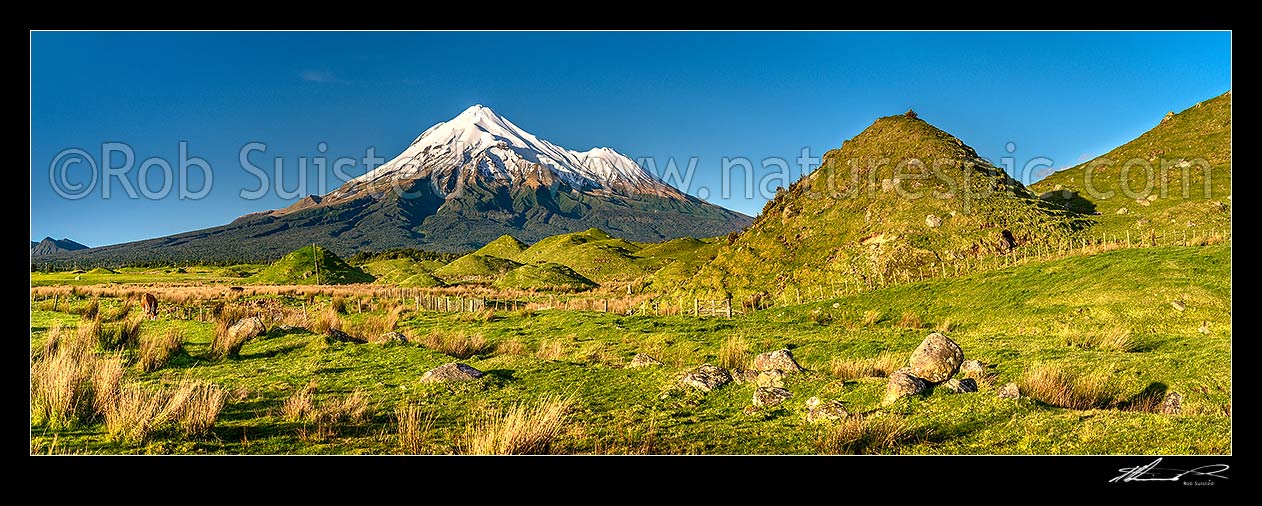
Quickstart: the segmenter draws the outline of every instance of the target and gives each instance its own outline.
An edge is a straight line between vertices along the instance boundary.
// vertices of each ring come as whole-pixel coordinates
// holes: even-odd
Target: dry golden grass
[[[363,391],[357,389],[350,394],[342,397],[334,397],[326,400],[318,405],[313,417],[317,424],[360,424],[367,420],[370,411],[367,397]]]
[[[730,335],[721,345],[718,354],[717,361],[719,366],[728,369],[740,368],[747,367],[750,360],[748,346],[745,340],[741,336],[735,335]]]
[[[282,413],[284,417],[292,421],[299,421],[312,418],[315,411],[314,396],[317,386],[316,382],[312,381],[286,399],[282,406]]]
[[[245,343],[254,336],[247,332],[240,332],[234,333],[230,331],[231,327],[243,319],[247,318],[244,314],[232,311],[224,311],[215,318],[215,325],[210,348],[210,357],[221,360],[226,358],[238,356]]]
[[[164,333],[159,335],[151,334],[141,338],[139,354],[138,367],[144,372],[152,372],[165,366],[170,359],[183,351],[184,337],[182,332],[179,328],[171,327]]]
[[[166,391],[146,389],[137,385],[128,385],[121,388],[115,402],[110,405],[104,415],[106,432],[112,440],[133,444],[145,441],[153,430],[164,420],[161,415],[166,403]]]
[[[464,323],[487,323],[495,320],[496,316],[496,312],[492,309],[485,309],[480,311],[460,313],[457,317],[457,320]]]
[[[176,422],[186,436],[197,436],[209,433],[226,403],[228,392],[217,385],[198,381],[183,381],[175,390],[165,408],[162,418]]]
[[[1086,331],[1073,330],[1065,326],[1061,332],[1061,336],[1068,346],[1089,350],[1127,352],[1134,351],[1141,348],[1141,343],[1133,337],[1130,329],[1117,327]]]
[[[102,349],[113,350],[131,348],[138,346],[141,334],[142,318],[130,318],[114,323],[99,325],[99,341]]]
[[[517,338],[512,338],[501,342],[496,345],[496,354],[500,355],[523,356],[528,354],[525,344]]]
[[[433,412],[424,410],[420,406],[413,403],[409,403],[396,409],[395,415],[397,422],[397,436],[400,452],[407,455],[418,455],[430,453],[428,449],[433,438],[432,432],[435,421]]]
[[[574,405],[571,398],[548,397],[533,405],[521,403],[512,406],[502,413],[494,410],[487,413],[479,420],[467,426],[461,448],[463,453],[482,455],[521,455],[550,453],[552,444],[561,433],[569,410]]]
[[[113,322],[125,319],[129,316],[133,308],[133,304],[131,300],[123,300],[121,304],[114,308],[105,310],[100,313],[101,318],[100,319],[105,322]]]
[[[405,306],[396,306],[386,314],[382,315],[371,315],[365,316],[356,323],[346,326],[344,330],[349,334],[357,337],[364,341],[372,341],[383,334],[393,331]]]
[[[536,357],[542,360],[554,361],[562,359],[567,355],[564,343],[559,340],[548,340],[540,343],[536,352]]]
[[[1073,374],[1057,366],[1049,364],[1038,364],[1027,371],[1020,379],[1019,386],[1021,393],[1049,405],[1078,410],[1107,408],[1116,404],[1119,391],[1109,380],[1108,376],[1104,374],[1079,375]]]
[[[430,333],[419,339],[418,344],[435,351],[457,358],[466,359],[489,351],[490,347],[484,336],[480,334],[466,334],[462,332],[434,329]]]
[[[854,416],[846,418],[824,428],[814,441],[819,454],[870,454],[892,449],[908,439],[912,434],[906,423],[900,418],[890,415],[883,416]]]
[[[336,310],[331,305],[329,307],[320,312],[319,316],[306,328],[310,331],[317,334],[327,334],[331,330],[335,329],[342,330],[342,322]]]
[[[912,312],[903,312],[896,326],[913,329],[918,329],[923,327],[924,323],[918,315]]]
[[[52,354],[31,363],[31,393],[32,415],[36,422],[44,422],[52,429],[60,429],[72,426],[83,417],[90,415],[91,406],[91,381],[95,366],[95,356],[89,351],[83,353],[69,346],[62,345]]]
[[[830,368],[833,375],[842,381],[871,377],[886,377],[891,373],[906,364],[906,357],[900,354],[890,353],[883,353],[876,357],[866,358],[854,358],[834,357],[830,363]]]
[[[875,325],[881,321],[884,317],[883,313],[878,310],[866,310],[859,324],[863,327],[869,327]]]
[[[93,403],[97,413],[107,414],[110,408],[118,402],[124,371],[124,360],[120,353],[109,357],[93,357],[92,362],[94,362],[91,382]]]

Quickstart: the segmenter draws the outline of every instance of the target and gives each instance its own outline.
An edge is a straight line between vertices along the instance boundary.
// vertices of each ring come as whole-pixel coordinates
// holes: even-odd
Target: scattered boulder
[[[1127,214],[1129,210],[1125,207],[1120,207],[1116,212],[1116,214],[1122,215],[1123,214]]]
[[[408,342],[406,336],[398,332],[391,331],[380,335],[369,341],[374,344],[391,344]]]
[[[1150,206],[1151,202],[1148,200],[1144,198],[1140,198],[1135,200],[1136,203],[1142,206]]]
[[[714,365],[706,363],[698,367],[690,372],[681,379],[681,384],[685,386],[689,386],[700,390],[704,392],[708,392],[732,381],[731,375],[724,369]]]
[[[235,341],[243,341],[265,333],[266,327],[261,318],[256,316],[242,319],[238,321],[228,328],[228,335]]]
[[[754,406],[763,407],[772,407],[780,404],[792,397],[792,393],[786,389],[777,387],[759,387],[754,392],[752,401]]]
[[[933,214],[931,214],[926,216],[925,221],[926,226],[930,228],[938,228],[941,224],[941,218]]]
[[[907,372],[903,368],[889,375],[889,380],[885,394],[882,401],[882,405],[888,405],[892,404],[900,398],[918,394],[927,389],[928,385],[926,381]]]
[[[424,373],[419,380],[424,383],[429,383],[455,381],[468,381],[475,380],[485,375],[482,371],[465,364],[453,362],[441,365],[430,370]]]
[[[942,388],[949,393],[970,393],[978,391],[978,386],[975,380],[971,378],[966,378],[964,379],[951,379],[941,384],[938,388]]]
[[[1169,304],[1176,310],[1181,312],[1186,309],[1185,303],[1179,300],[1174,300]]]
[[[1168,392],[1165,396],[1159,407],[1159,412],[1166,415],[1179,414],[1181,411],[1182,395],[1176,392]]]
[[[1164,123],[1174,118],[1175,114],[1171,111],[1170,110],[1163,118],[1160,122],[1160,123]]]
[[[913,353],[910,359],[910,374],[931,383],[939,383],[945,381],[955,375],[964,359],[963,351],[955,342],[939,333],[935,332],[926,337]]]
[[[784,372],[778,369],[772,369],[772,370],[760,372],[756,375],[755,382],[758,387],[780,388],[784,387]]]
[[[826,420],[833,421],[842,419],[850,416],[850,413],[844,409],[844,405],[839,401],[833,400],[824,403],[819,397],[812,397],[806,401],[806,407],[807,411],[805,416],[807,423],[813,423]]]
[[[1203,321],[1198,329],[1198,332],[1204,335],[1209,335],[1211,332],[1209,326],[1209,321]]]
[[[966,360],[961,363],[959,372],[966,378],[980,379],[984,377],[986,373],[986,365],[978,360],[973,359],[971,360]]]
[[[742,368],[736,368],[730,371],[730,375],[735,383],[740,384],[756,382],[759,375],[759,372]]]
[[[795,360],[789,349],[781,349],[770,352],[763,353],[756,356],[754,360],[754,368],[760,371],[767,371],[777,369],[786,372],[795,372],[803,370]]]
[[[338,329],[330,329],[326,335],[326,340],[333,342],[362,343],[366,342],[356,337],[346,333]]]
[[[648,355],[640,353],[637,353],[631,360],[627,368],[638,368],[662,365],[662,362]]]
[[[1010,382],[1000,387],[997,393],[998,398],[1005,399],[1015,399],[1021,397],[1019,389],[1016,383],[1012,383]]]

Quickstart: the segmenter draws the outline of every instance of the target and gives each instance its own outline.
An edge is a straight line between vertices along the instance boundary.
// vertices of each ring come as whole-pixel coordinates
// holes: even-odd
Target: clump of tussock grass
[[[1088,375],[1071,373],[1058,366],[1047,364],[1038,364],[1025,372],[1018,383],[1020,390],[1023,394],[1049,405],[1078,410],[1107,408],[1115,405],[1118,392],[1117,387],[1110,382],[1108,375],[1097,373]]]
[[[533,405],[518,403],[501,412],[494,410],[487,412],[478,420],[467,426],[461,448],[463,453],[482,455],[512,455],[549,454],[555,441],[562,431],[569,411],[575,402],[570,398],[548,397]]]
[[[82,322],[79,329],[73,334],[56,329],[49,337],[40,355],[32,360],[30,367],[31,405],[32,422],[45,424],[54,431],[69,428],[100,413],[116,393],[123,371],[123,360],[120,354],[102,358],[94,352],[98,344],[99,323],[95,319]]]
[[[333,298],[329,307],[336,313],[347,314],[347,306],[345,298],[337,296]]]
[[[924,325],[922,319],[916,314],[912,312],[903,312],[896,326],[912,329],[921,329]]]
[[[866,310],[863,315],[860,321],[860,327],[871,327],[881,322],[884,318],[883,312],[873,309],[871,310]]]
[[[314,396],[317,386],[316,382],[312,381],[286,399],[282,405],[282,413],[284,417],[292,421],[300,421],[311,418],[315,411]]]
[[[746,367],[750,361],[749,354],[749,349],[747,343],[743,337],[736,335],[731,335],[721,345],[718,353],[717,360],[719,366],[728,369]]]
[[[198,436],[208,434],[215,424],[227,401],[228,392],[217,385],[199,381],[183,381],[172,393],[162,415],[163,419],[173,421],[181,430],[185,436]]]
[[[111,407],[118,402],[124,373],[124,360],[120,353],[109,357],[93,357],[93,370],[91,380],[91,386],[93,405],[98,414],[107,414]]]
[[[370,408],[366,394],[362,391],[357,389],[348,395],[327,399],[317,405],[312,417],[318,426],[330,426],[334,424],[361,424],[367,420],[370,412]]]
[[[164,421],[161,415],[166,403],[167,393],[158,389],[147,389],[137,385],[128,385],[121,388],[115,401],[110,404],[104,414],[106,432],[112,440],[134,444],[146,441],[154,429]]]
[[[483,309],[485,310],[470,312],[466,312],[460,313],[457,317],[457,321],[464,323],[488,323],[494,321],[497,316],[496,312],[492,309]]]
[[[893,416],[851,416],[824,428],[815,439],[816,450],[821,454],[872,454],[890,450],[910,439],[913,433],[906,423],[900,418]]]
[[[248,317],[244,311],[234,311],[226,310],[215,318],[215,325],[210,348],[210,357],[219,360],[238,356],[245,343],[254,336],[247,332],[240,332],[234,333],[230,330],[233,325]]]
[[[77,314],[86,319],[96,319],[100,310],[100,303],[98,298],[93,298],[82,306],[74,308],[72,312]]]
[[[834,357],[830,362],[830,368],[833,375],[843,381],[862,378],[875,377],[886,377],[906,363],[906,357],[892,353],[882,353],[876,357],[864,358],[856,358]]]
[[[309,331],[318,334],[326,334],[331,330],[336,329],[341,330],[343,326],[341,319],[337,311],[331,306],[318,313],[320,314],[306,327]]]
[[[113,308],[107,309],[100,311],[100,320],[107,322],[114,322],[126,319],[131,313],[133,308],[133,304],[131,300],[125,300],[120,304]]]
[[[142,337],[140,341],[139,359],[137,365],[144,372],[151,372],[162,368],[175,356],[183,352],[184,336],[180,329],[172,327],[162,334],[152,334]]]
[[[141,334],[142,318],[130,318],[114,323],[99,326],[99,340],[102,349],[113,350],[138,347]]]
[[[1126,352],[1136,351],[1142,348],[1142,344],[1134,337],[1128,328],[1116,327],[1087,331],[1076,331],[1067,327],[1062,330],[1061,335],[1067,346],[1088,350]]]
[[[541,360],[552,361],[559,360],[566,357],[567,353],[564,343],[559,340],[549,340],[540,343],[535,353],[536,357]]]
[[[520,340],[516,338],[511,338],[507,340],[499,342],[496,346],[495,353],[498,355],[523,356],[528,353],[525,344]]]
[[[480,334],[467,334],[459,332],[434,329],[430,333],[419,339],[418,344],[435,351],[457,358],[465,359],[488,352],[490,347],[484,336]]]
[[[407,455],[416,455],[427,454],[433,438],[433,428],[435,421],[435,417],[432,411],[425,410],[420,406],[414,403],[408,403],[397,408],[395,412],[397,427],[396,435],[400,452]]]
[[[365,316],[358,322],[347,326],[346,332],[365,341],[370,341],[383,334],[393,331],[405,307],[400,305],[395,307],[387,313],[383,315],[371,315]]]

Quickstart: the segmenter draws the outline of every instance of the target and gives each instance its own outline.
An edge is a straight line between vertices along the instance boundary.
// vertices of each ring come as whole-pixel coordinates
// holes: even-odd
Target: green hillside
[[[337,284],[368,283],[374,281],[375,277],[355,267],[349,265],[336,255],[320,246],[306,246],[290,253],[266,267],[253,276],[246,278],[248,282],[263,284]]]
[[[557,235],[543,239],[528,248],[515,257],[516,261],[530,264],[551,262],[565,265],[588,279],[600,283],[633,281],[651,272],[650,268],[642,264],[635,255],[642,247],[623,239],[613,237],[601,230],[593,228],[582,232]]]
[[[782,295],[791,287],[869,288],[935,273],[956,260],[1006,254],[1004,232],[1010,233],[1018,247],[1066,243],[1089,222],[1060,206],[1043,201],[960,140],[911,114],[883,117],[841,147],[825,153],[821,167],[788,188],[779,190],[748,230],[720,244],[714,259],[702,267],[682,290],[710,297],[735,296],[787,301]]]
[[[547,263],[538,265],[523,265],[506,273],[503,277],[492,284],[496,287],[500,288],[547,291],[580,291],[595,288],[597,284],[577,273],[568,267],[555,263]]]
[[[507,234],[499,237],[484,246],[473,252],[473,254],[487,256],[491,256],[506,259],[514,259],[527,248],[526,245],[512,236]]]
[[[1093,218],[1099,223],[1091,233],[1119,236],[1128,232],[1137,237],[1144,237],[1151,233],[1160,237],[1178,236],[1190,229],[1231,229],[1231,91],[1163,119],[1151,130],[1095,159],[1074,167],[1051,174],[1030,187],[1049,200],[1085,213],[1100,213]]]
[[[520,266],[520,263],[496,257],[474,254],[470,254],[461,257],[446,265],[433,271],[433,275],[448,284],[477,283],[492,283],[505,273]]]

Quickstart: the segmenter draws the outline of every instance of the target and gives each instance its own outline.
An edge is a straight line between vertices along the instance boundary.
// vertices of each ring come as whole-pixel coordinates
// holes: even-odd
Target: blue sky
[[[264,142],[267,151],[251,155],[251,162],[272,171],[272,159],[279,157],[288,188],[298,185],[299,158],[363,157],[367,147],[388,160],[428,126],[448,119],[475,102],[487,105],[528,131],[572,150],[607,145],[635,158],[652,158],[660,168],[671,157],[683,168],[695,156],[696,172],[686,191],[753,216],[767,199],[758,193],[750,200],[740,182],[723,199],[721,159],[745,156],[758,168],[768,156],[795,162],[804,147],[816,157],[860,132],[876,118],[913,109],[925,120],[961,138],[993,162],[1010,155],[1018,167],[1041,156],[1064,168],[1109,150],[1157,124],[1161,117],[1227,91],[1231,86],[1231,34],[1226,32],[615,32],[278,32],[35,32],[31,36],[31,239],[67,237],[94,247],[224,224],[243,214],[288,205],[274,189],[260,199],[241,199],[241,191],[257,189],[258,181],[238,161],[243,145]],[[180,199],[175,189],[162,198],[130,198],[116,176],[105,199],[100,169],[104,143],[126,143],[134,154],[132,169],[123,175],[135,187],[141,162],[154,156],[172,166],[172,188],[180,188],[180,145],[213,168],[213,185],[203,198]],[[49,173],[83,185],[86,197],[68,200],[56,191]],[[91,187],[88,165],[68,163],[77,147],[97,164],[98,182]],[[162,166],[150,165],[147,179],[151,194],[162,194]],[[188,191],[197,192],[204,182],[199,170],[189,170]],[[309,194],[319,191],[316,167],[307,165]],[[325,192],[338,186],[330,167]],[[353,176],[366,171],[362,164],[345,171]],[[114,154],[111,166],[122,167],[122,155]]]

